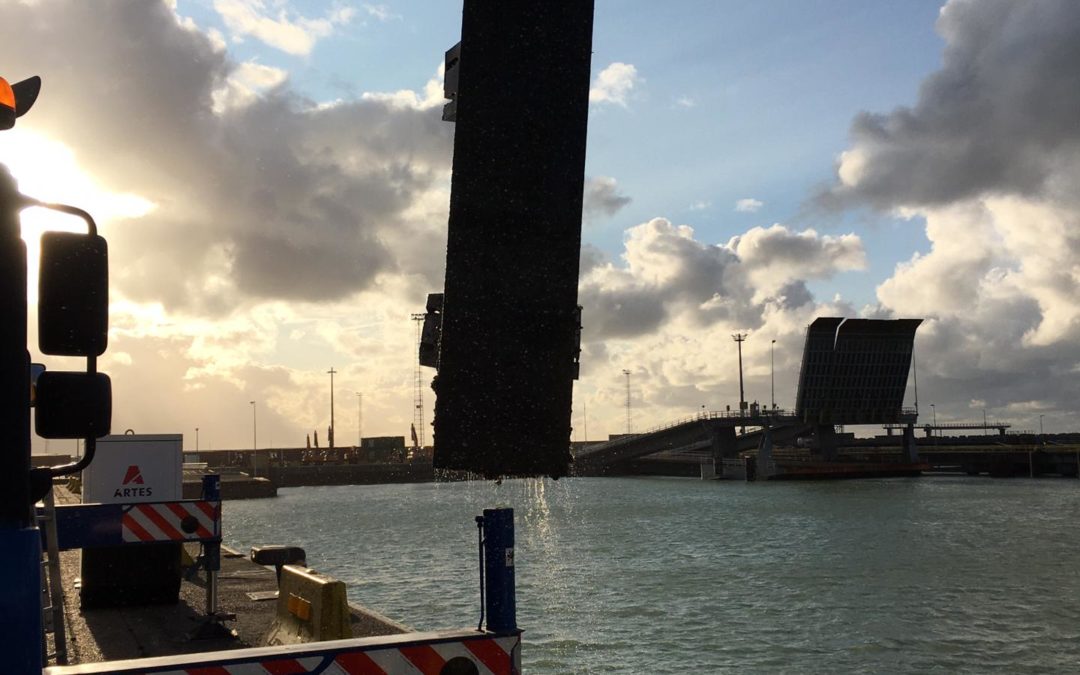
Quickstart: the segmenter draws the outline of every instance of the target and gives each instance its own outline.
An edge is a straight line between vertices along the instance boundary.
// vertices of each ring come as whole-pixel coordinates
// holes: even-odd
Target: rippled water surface
[[[1080,480],[1003,480],[931,477],[820,483],[743,483],[654,478],[548,480],[282,489],[277,499],[228,502],[224,517],[227,544],[243,548],[263,542],[305,546],[310,566],[347,582],[351,598],[419,629],[475,627],[479,612],[475,516],[485,507],[511,506],[516,510],[518,622],[525,629],[524,666],[533,673],[904,672],[1080,672]]]

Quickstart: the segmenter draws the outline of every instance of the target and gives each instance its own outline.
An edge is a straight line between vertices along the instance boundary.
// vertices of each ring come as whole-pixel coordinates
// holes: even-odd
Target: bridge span
[[[640,433],[621,436],[605,442],[590,445],[578,451],[574,460],[574,472],[578,475],[604,475],[619,464],[649,456],[661,459],[677,456],[682,458],[695,457],[702,460],[736,456],[741,452],[757,448],[761,441],[763,428],[770,427],[774,442],[793,442],[796,437],[810,432],[814,426],[801,421],[792,411],[780,410],[755,409],[744,411],[713,411],[675,420]],[[746,433],[738,434],[737,429],[745,429]]]
[[[639,434],[628,435],[582,448],[575,456],[574,474],[581,475],[602,475],[615,472],[640,458],[666,457],[685,461],[699,456],[701,464],[724,465],[744,451],[760,449],[755,459],[765,477],[787,473],[770,459],[773,445],[794,445],[798,436],[810,436],[811,460],[818,463],[838,462],[839,439],[836,429],[843,425],[897,425],[902,428],[903,459],[917,469],[918,461],[914,433],[918,411],[903,407],[908,374],[911,368],[914,336],[921,319],[846,319],[842,317],[818,317],[807,329],[794,412],[745,404],[740,388],[740,410],[707,412],[674,421]]]

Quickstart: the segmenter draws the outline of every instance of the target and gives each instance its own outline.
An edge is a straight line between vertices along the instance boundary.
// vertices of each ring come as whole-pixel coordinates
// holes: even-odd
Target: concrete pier
[[[193,637],[203,622],[206,606],[205,572],[181,584],[179,602],[175,604],[81,610],[78,586],[80,551],[63,551],[60,555],[67,640],[68,664],[77,664],[243,648],[257,646],[273,620],[276,603],[272,600],[254,600],[247,594],[277,590],[275,570],[250,563],[245,553],[223,547],[218,589],[219,611],[236,614],[236,621],[226,621],[224,626],[235,630],[237,635],[204,639]],[[410,628],[366,608],[350,605],[353,637],[364,637],[412,632]],[[78,503],[78,497],[59,485],[54,490],[58,505]]]

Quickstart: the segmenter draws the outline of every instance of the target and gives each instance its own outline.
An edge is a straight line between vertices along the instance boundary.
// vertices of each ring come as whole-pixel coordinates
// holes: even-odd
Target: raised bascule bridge
[[[575,456],[576,475],[609,475],[663,472],[749,479],[850,477],[917,474],[927,467],[919,459],[914,436],[917,411],[903,406],[915,335],[921,319],[874,320],[825,317],[816,319],[807,329],[794,411],[753,406],[737,411],[705,412],[648,430],[580,448]],[[887,425],[901,430],[900,449],[855,459],[838,452],[846,437],[835,430],[846,425]]]

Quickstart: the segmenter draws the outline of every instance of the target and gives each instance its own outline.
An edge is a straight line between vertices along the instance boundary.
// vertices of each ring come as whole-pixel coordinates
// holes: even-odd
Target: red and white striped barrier
[[[123,543],[203,540],[220,537],[221,510],[219,502],[197,501],[150,503],[135,504],[124,507],[121,526]]]
[[[520,634],[502,637],[471,631],[451,631],[435,633],[418,633],[277,647],[258,648],[177,656],[46,668],[45,675],[88,675],[92,673],[138,673],[164,675],[439,675],[469,671],[460,669],[466,662],[473,665],[479,675],[521,675]]]

